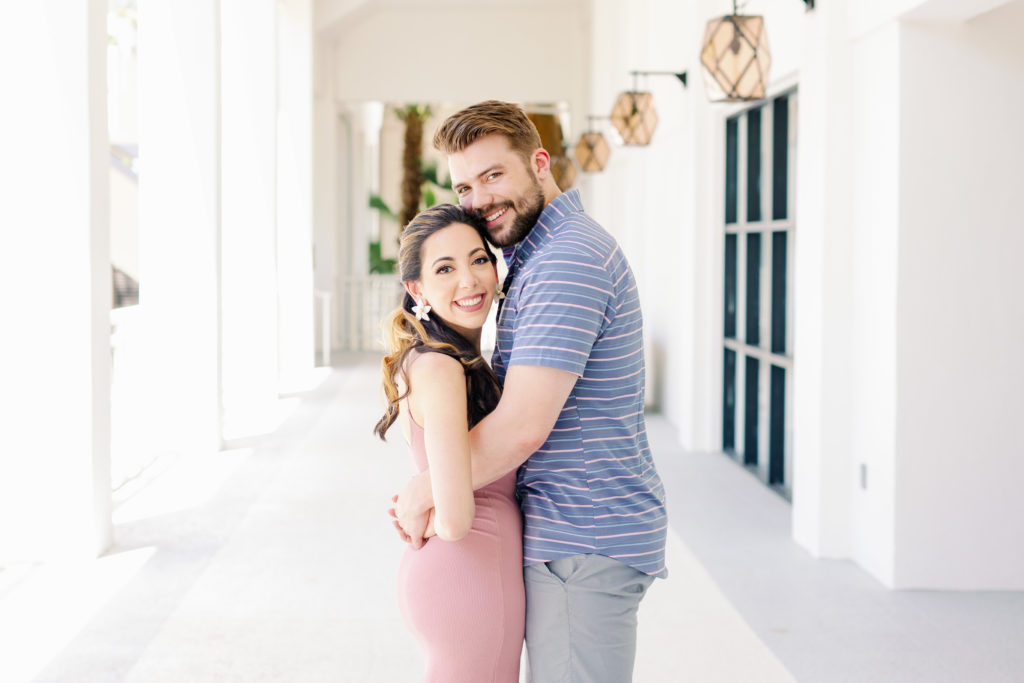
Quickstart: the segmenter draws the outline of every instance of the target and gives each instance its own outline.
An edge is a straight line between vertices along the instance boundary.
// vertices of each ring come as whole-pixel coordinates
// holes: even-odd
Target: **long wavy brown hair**
[[[382,384],[386,402],[385,412],[373,430],[382,440],[398,416],[400,403],[411,391],[406,360],[411,352],[436,352],[452,356],[462,363],[466,379],[468,425],[470,429],[494,409],[500,397],[501,387],[493,371],[471,342],[450,327],[437,315],[432,315],[428,321],[418,321],[412,310],[415,300],[406,291],[402,304],[388,315],[382,323],[385,345],[388,351],[382,362]],[[496,263],[496,256],[487,248],[485,226],[482,219],[458,206],[441,204],[421,212],[403,230],[399,252],[399,268],[402,282],[420,280],[422,268],[422,246],[426,239],[440,230],[456,223],[468,225],[477,231],[492,263]],[[406,388],[404,392],[399,391],[399,378]]]

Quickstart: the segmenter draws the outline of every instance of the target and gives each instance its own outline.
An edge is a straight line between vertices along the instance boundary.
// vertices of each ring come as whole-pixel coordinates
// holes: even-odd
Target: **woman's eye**
[[[488,258],[484,256],[481,256],[474,260],[473,264],[478,265],[483,264],[489,262]]]
[[[445,274],[451,271],[452,270],[451,266],[442,266],[438,268],[435,272],[437,273],[435,274]]]

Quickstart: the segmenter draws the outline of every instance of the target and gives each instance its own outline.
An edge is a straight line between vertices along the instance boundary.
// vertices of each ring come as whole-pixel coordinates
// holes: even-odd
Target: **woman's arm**
[[[427,352],[409,367],[411,392],[409,398],[409,406],[414,418],[424,429],[426,452],[430,473],[430,485],[435,507],[434,528],[438,536],[445,540],[457,540],[468,534],[475,515],[467,415],[466,381],[462,365],[458,360],[444,354]]]
[[[472,447],[472,485],[479,488],[514,470],[543,444],[557,420],[577,380],[577,375],[566,371],[536,366],[512,366],[508,371],[501,399],[496,409],[473,428],[470,439]],[[432,496],[435,489],[430,471],[413,476],[398,496],[395,509],[401,537],[418,549],[429,535],[424,529],[427,520],[424,514],[434,503]]]

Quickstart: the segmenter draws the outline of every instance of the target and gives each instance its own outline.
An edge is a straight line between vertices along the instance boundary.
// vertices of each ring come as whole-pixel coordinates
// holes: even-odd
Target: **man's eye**
[[[459,195],[465,194],[468,190],[468,188],[466,187],[460,187],[456,188],[456,193]]]
[[[489,180],[493,180],[498,178],[502,174],[499,172],[494,172],[490,174],[489,173],[488,178]]]

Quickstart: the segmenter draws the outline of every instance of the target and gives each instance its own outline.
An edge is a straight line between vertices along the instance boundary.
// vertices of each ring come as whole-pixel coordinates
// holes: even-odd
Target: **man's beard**
[[[518,244],[528,235],[539,218],[544,208],[544,194],[540,183],[535,180],[529,192],[515,202],[508,202],[503,205],[512,207],[515,212],[515,218],[510,226],[501,228],[502,237],[498,238],[493,231],[488,230],[489,241],[495,246],[501,248]],[[493,213],[494,208],[488,208],[487,213]]]

